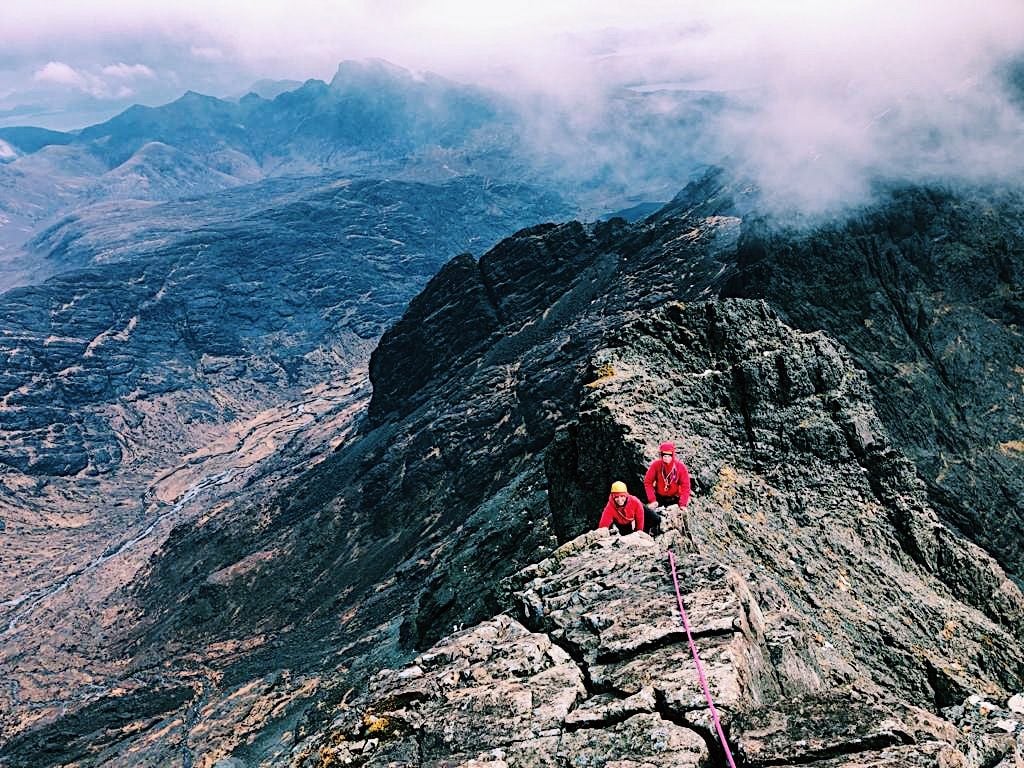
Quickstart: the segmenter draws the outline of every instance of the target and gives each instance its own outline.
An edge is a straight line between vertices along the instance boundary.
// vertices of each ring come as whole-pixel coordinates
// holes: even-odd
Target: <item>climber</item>
[[[661,516],[658,509],[675,504],[684,509],[688,505],[690,494],[690,479],[688,470],[685,464],[676,458],[676,448],[673,442],[663,442],[659,448],[660,457],[652,462],[644,477],[644,484],[647,500],[646,508],[648,523],[646,530],[654,537],[660,533]]]
[[[614,525],[617,532],[623,535],[644,529],[644,507],[640,499],[629,494],[626,484],[620,480],[612,483],[608,501],[602,513],[598,527],[606,527],[610,528]]]

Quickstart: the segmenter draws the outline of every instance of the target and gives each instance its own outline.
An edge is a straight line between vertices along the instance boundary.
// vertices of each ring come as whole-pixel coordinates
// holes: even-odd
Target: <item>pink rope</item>
[[[681,619],[687,635],[690,649],[694,660],[700,684],[707,702],[715,729],[728,761],[730,768],[736,768],[735,763],[721,725],[719,717],[712,698],[706,677],[693,638],[691,629],[681,596],[673,552],[669,549],[668,556]]]

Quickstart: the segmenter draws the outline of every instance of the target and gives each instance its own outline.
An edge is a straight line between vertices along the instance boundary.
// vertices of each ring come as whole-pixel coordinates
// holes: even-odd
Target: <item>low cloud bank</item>
[[[725,163],[754,180],[779,207],[819,213],[866,200],[875,181],[1014,180],[1024,171],[1024,118],[1006,78],[1008,63],[1024,54],[1024,5],[1017,0],[960,1],[852,0],[843,3],[737,0],[714,2],[639,0],[626,5],[598,0],[565,0],[557,4],[472,3],[465,0],[292,0],[287,6],[224,0],[214,5],[188,0],[161,7],[118,0],[99,0],[87,10],[72,0],[17,1],[5,20],[5,62],[32,66],[36,85],[76,88],[99,99],[175,86],[223,95],[261,78],[329,79],[340,59],[374,57],[499,89],[518,100],[531,120],[528,135],[537,152],[557,162],[590,164],[614,183],[631,184],[638,176],[624,164],[646,162],[662,186],[698,162]]]

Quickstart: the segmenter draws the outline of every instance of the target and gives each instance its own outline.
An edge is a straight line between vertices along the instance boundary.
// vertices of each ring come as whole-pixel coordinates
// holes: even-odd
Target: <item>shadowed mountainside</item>
[[[241,193],[221,200],[216,213],[183,232],[161,223],[183,221],[194,202],[144,208],[136,218],[112,216],[103,221],[105,250],[93,250],[88,217],[68,222],[52,234],[49,256],[62,262],[62,274],[44,283],[0,295],[0,397],[0,513],[5,541],[0,657],[6,680],[3,727],[45,716],[80,696],[94,697],[117,672],[105,628],[120,612],[99,607],[130,580],[175,524],[253,486],[266,495],[283,476],[316,462],[342,440],[368,399],[365,369],[373,343],[445,258],[467,248],[482,248],[526,222],[565,210],[559,200],[529,187],[461,179],[442,184],[337,179],[310,189],[308,183],[283,184],[277,199],[256,201]]]
[[[897,444],[915,461],[939,516],[993,553],[1021,584],[1024,579],[1024,442],[1024,293],[1021,257],[1024,241],[1019,219],[1020,195],[996,192],[981,199],[965,199],[945,191],[904,190],[895,195],[893,204],[864,214],[843,226],[827,226],[810,233],[772,231],[763,223],[751,222],[737,251],[737,271],[722,295],[765,298],[795,327],[824,330],[847,346],[868,375],[881,418]]]

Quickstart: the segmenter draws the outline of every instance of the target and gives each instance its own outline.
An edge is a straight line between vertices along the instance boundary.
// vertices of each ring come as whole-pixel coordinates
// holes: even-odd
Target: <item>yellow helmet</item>
[[[611,494],[628,493],[627,487],[625,483],[621,481],[614,481],[611,486]]]

